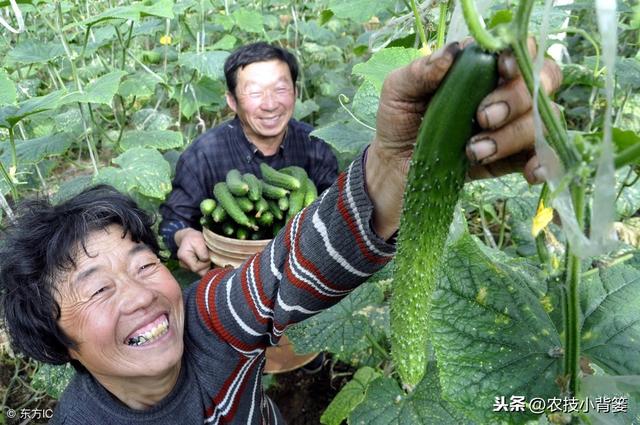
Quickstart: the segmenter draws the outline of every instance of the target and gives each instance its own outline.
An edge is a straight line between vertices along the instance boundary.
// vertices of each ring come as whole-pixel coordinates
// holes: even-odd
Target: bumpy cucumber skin
[[[290,166],[280,170],[283,173],[291,176],[297,179],[300,183],[300,188],[292,191],[289,197],[289,207],[287,215],[287,221],[304,208],[304,201],[307,189],[307,183],[309,180],[306,172],[303,168],[295,166]]]
[[[263,197],[277,200],[286,196],[290,193],[288,190],[281,187],[275,186],[267,183],[261,180],[262,191]]]
[[[394,363],[404,384],[413,387],[420,382],[424,374],[427,362],[428,318],[428,309],[438,269],[460,191],[463,186],[468,163],[465,153],[465,145],[475,131],[475,117],[477,108],[482,99],[496,87],[498,78],[495,56],[484,52],[474,44],[461,51],[430,103],[422,122],[412,160],[405,192],[399,233],[393,293],[391,301],[391,352]]]
[[[317,188],[311,179],[308,179],[306,183],[307,187],[307,188],[304,199],[304,207],[308,206],[316,200],[318,196]]]
[[[250,200],[256,202],[261,198],[262,194],[262,186],[258,178],[254,175],[250,173],[245,173],[242,177],[243,181],[246,182],[249,187],[248,191],[247,196]]]
[[[240,172],[236,169],[233,169],[227,172],[226,179],[227,187],[232,194],[236,196],[242,196],[246,195],[249,191],[249,185],[243,180]]]
[[[248,218],[239,206],[230,191],[225,182],[220,182],[215,184],[214,189],[214,196],[220,205],[222,205],[227,213],[235,222],[244,226],[253,228]]]
[[[262,163],[260,165],[260,170],[264,181],[269,184],[280,187],[290,190],[295,190],[299,189],[301,184],[296,178],[286,174],[280,172],[271,167],[268,164]]]

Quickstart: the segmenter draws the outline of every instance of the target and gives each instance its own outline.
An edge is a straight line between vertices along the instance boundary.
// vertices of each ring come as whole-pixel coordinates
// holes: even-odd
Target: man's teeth
[[[135,346],[139,346],[150,342],[158,338],[166,333],[168,329],[168,321],[164,320],[164,321],[156,326],[150,330],[140,335],[131,338],[127,341],[128,345]]]

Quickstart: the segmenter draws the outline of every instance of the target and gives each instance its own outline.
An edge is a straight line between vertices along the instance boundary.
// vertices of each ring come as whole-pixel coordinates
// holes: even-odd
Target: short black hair
[[[274,60],[280,60],[288,65],[293,83],[295,88],[299,70],[297,58],[291,52],[286,49],[263,42],[257,42],[245,45],[237,49],[225,60],[224,71],[227,87],[232,96],[236,97],[235,91],[237,84],[237,71],[252,63]]]
[[[69,348],[76,348],[76,343],[64,333],[58,325],[60,306],[55,300],[56,280],[75,267],[78,246],[85,248],[86,239],[92,232],[105,229],[114,224],[122,226],[124,238],[128,233],[133,241],[144,243],[158,255],[159,246],[152,228],[154,218],[137,206],[131,198],[106,185],[99,185],[86,190],[55,206],[45,199],[27,200],[16,206],[16,218],[0,235],[0,309],[14,349],[36,360],[51,364],[63,364],[69,362],[79,371],[83,367],[69,356]]]

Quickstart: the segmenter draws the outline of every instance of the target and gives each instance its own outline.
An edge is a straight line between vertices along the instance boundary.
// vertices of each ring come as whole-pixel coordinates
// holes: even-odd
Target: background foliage
[[[0,49],[0,223],[6,223],[16,200],[42,192],[59,201],[97,182],[109,183],[133,196],[153,213],[170,191],[172,174],[179,154],[196,136],[231,116],[224,100],[223,62],[231,50],[247,42],[265,40],[291,49],[302,64],[295,116],[316,126],[315,134],[332,145],[343,167],[371,140],[381,84],[388,72],[421,55],[413,28],[413,17],[407,2],[387,0],[258,1],[30,1],[18,1],[27,30],[19,35],[2,30]],[[299,351],[327,351],[358,370],[324,414],[322,423],[421,424],[547,421],[530,415],[498,415],[491,410],[494,396],[520,394],[555,395],[562,333],[556,259],[563,255],[564,237],[553,222],[544,233],[554,255],[548,264],[539,264],[531,228],[540,189],[529,187],[520,177],[510,177],[467,185],[461,204],[469,234],[452,239],[447,254],[447,273],[443,275],[433,301],[435,331],[432,338],[432,361],[423,382],[410,394],[401,389],[389,358],[388,301],[393,265],[389,266],[338,305],[291,330],[289,334]],[[616,423],[638,422],[639,386],[623,387],[612,375],[640,375],[638,356],[640,349],[640,290],[636,249],[639,237],[634,219],[640,206],[640,184],[635,166],[618,171],[617,225],[624,244],[604,258],[593,259],[582,287],[584,362],[595,370],[582,396],[597,394],[604,387],[630,396],[630,414],[615,417]],[[562,105],[570,130],[582,136],[584,151],[597,150],[604,111],[604,73],[598,51],[585,35],[598,36],[593,1],[578,0],[553,8],[553,29],[564,25],[579,29],[557,40],[565,80],[555,99]],[[614,140],[618,148],[640,143],[640,59],[638,55],[640,8],[630,1],[620,1],[619,6],[616,88],[614,99]],[[57,398],[71,370],[38,365],[13,354],[4,340],[2,346],[2,366],[12,365],[16,378],[7,379],[2,406],[41,406],[46,394]],[[436,39],[439,4],[426,2],[419,6],[430,42]],[[485,14],[491,26],[503,19],[510,4],[494,0]],[[0,1],[1,14],[15,24],[8,1]],[[537,5],[531,30],[536,31],[543,5]]]

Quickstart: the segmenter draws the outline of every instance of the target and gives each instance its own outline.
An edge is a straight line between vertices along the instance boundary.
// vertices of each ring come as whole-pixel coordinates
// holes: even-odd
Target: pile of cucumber
[[[260,240],[273,238],[287,222],[291,218],[317,198],[317,188],[302,167],[290,166],[277,170],[262,162],[260,166],[262,180],[250,173],[243,174],[235,169],[228,171],[225,182],[220,182],[214,185],[212,198],[205,199],[199,204],[202,215],[200,222],[201,226],[223,236],[243,240]]]

